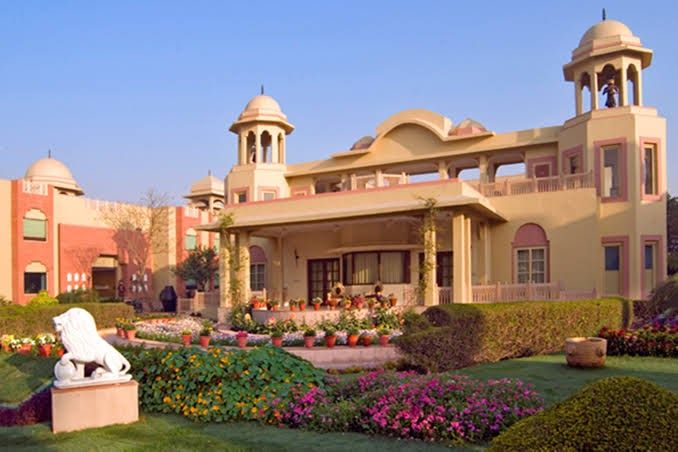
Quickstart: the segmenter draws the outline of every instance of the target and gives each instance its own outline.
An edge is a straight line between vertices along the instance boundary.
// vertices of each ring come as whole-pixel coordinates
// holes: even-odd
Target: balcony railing
[[[472,297],[473,303],[490,303],[524,301],[546,301],[567,300],[590,299],[596,298],[596,292],[594,288],[592,291],[570,291],[563,289],[561,283],[549,283],[537,284],[533,283],[521,284],[503,284],[498,283],[490,285],[474,285],[472,288]]]
[[[516,195],[535,193],[555,192],[560,191],[595,187],[595,181],[592,172],[586,173],[527,179],[514,179],[514,178],[488,183],[469,182],[469,184],[484,196],[489,197]]]

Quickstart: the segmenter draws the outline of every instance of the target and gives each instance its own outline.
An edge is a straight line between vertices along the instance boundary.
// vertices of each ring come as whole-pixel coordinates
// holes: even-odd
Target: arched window
[[[266,256],[264,250],[258,246],[254,245],[249,247],[250,261],[250,289],[253,291],[260,291],[265,288],[266,280],[265,278],[266,274]]]
[[[591,110],[591,79],[588,73],[585,72],[581,74],[579,85],[580,91],[581,89],[582,113],[587,112]]]
[[[527,283],[545,283],[549,282],[549,243],[545,232],[542,227],[534,223],[528,223],[521,226],[516,232],[512,243],[513,253],[514,282],[522,284]]]
[[[192,228],[189,228],[186,232],[185,236],[184,237],[184,249],[188,251],[190,251],[196,249],[197,245],[197,235],[196,231]]]
[[[605,107],[612,108],[620,105],[619,99],[620,79],[619,72],[612,64],[607,64],[598,75],[598,85],[600,98],[599,101],[599,108]]]
[[[43,212],[37,209],[31,209],[24,215],[23,222],[23,237],[27,240],[36,240],[45,241],[47,237],[47,217]]]
[[[39,262],[33,262],[26,266],[24,273],[24,294],[35,294],[42,290],[47,290],[47,269],[45,265]]]
[[[268,131],[264,131],[261,136],[262,160],[263,163],[272,163],[272,137]]]
[[[249,132],[247,136],[246,145],[247,159],[247,163],[256,163],[257,158],[256,139],[254,132]]]

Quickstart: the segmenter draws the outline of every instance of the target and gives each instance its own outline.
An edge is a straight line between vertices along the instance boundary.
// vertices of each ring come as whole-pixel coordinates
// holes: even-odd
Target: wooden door
[[[335,284],[339,282],[339,259],[316,259],[308,261],[307,275],[308,299],[309,303],[314,297],[320,297],[324,302],[327,294]]]

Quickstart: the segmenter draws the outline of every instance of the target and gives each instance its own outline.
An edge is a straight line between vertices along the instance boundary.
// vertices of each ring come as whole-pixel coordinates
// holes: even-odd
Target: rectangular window
[[[654,246],[651,244],[646,244],[644,247],[644,268],[647,270],[652,270],[654,267]]]
[[[621,180],[619,150],[616,146],[612,148],[605,148],[603,151],[602,197],[617,197],[621,195]]]
[[[655,145],[649,145],[644,147],[644,195],[654,195],[658,194],[657,173],[657,150]]]
[[[452,263],[453,261],[452,252],[439,252],[436,256],[436,262],[437,266],[436,271],[436,284],[440,287],[452,287]]]
[[[525,284],[529,282],[540,284],[546,282],[546,248],[524,248],[516,250],[516,274],[517,282],[521,284]]]
[[[568,160],[569,174],[577,174],[581,172],[581,160],[579,155],[574,155],[576,156],[569,157]]]
[[[263,200],[266,201],[272,200],[276,199],[276,193],[273,191],[264,191],[263,194]]]
[[[352,285],[362,285],[373,284],[380,280],[383,283],[400,284],[409,282],[409,252],[405,251],[390,251],[386,252],[363,252],[347,254],[343,256],[344,264],[344,276],[345,284]]]
[[[47,290],[47,277],[46,273],[42,272],[24,272],[24,294],[35,294],[42,290]]]
[[[193,235],[186,235],[184,239],[184,249],[190,251],[196,249],[197,245],[197,236]]]
[[[265,264],[250,264],[250,289],[254,291],[260,291],[264,289],[265,285]]]
[[[219,234],[215,234],[214,243],[214,247],[217,252],[219,251],[220,243],[220,236]]]
[[[47,226],[47,220],[23,218],[23,235],[24,239],[33,240],[46,240]]]
[[[613,246],[605,246],[605,271],[620,271],[620,247],[617,245]]]
[[[234,203],[243,203],[247,202],[247,192],[245,191],[242,191],[234,193]]]

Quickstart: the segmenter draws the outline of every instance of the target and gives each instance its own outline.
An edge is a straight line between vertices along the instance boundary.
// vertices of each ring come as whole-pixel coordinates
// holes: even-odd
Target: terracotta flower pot
[[[332,311],[336,306],[337,304],[337,300],[333,298],[330,298],[328,301],[329,306]]]
[[[304,304],[300,304],[299,306],[299,310],[301,311],[305,311],[306,307],[306,305]]]
[[[5,352],[11,352],[11,348],[10,348],[9,344],[2,344],[2,350]]]
[[[211,337],[209,336],[200,336],[199,339],[200,346],[204,348],[207,348],[209,345]]]
[[[385,346],[388,345],[390,338],[390,336],[388,335],[381,335],[379,338],[379,343],[381,346]]]
[[[136,330],[127,330],[129,331],[125,331],[125,336],[127,340],[134,340],[136,336]]]
[[[119,327],[116,328],[116,333],[118,337],[123,338],[125,337],[125,332],[123,328]]]
[[[32,349],[32,344],[23,344],[25,345],[21,345],[19,349],[17,350],[19,354],[26,355],[30,354]]]
[[[320,304],[313,304],[314,311],[319,311],[320,308]]]
[[[38,350],[41,357],[48,357],[51,355],[52,349],[52,344],[44,344],[39,346]]]
[[[283,337],[281,336],[279,337],[272,337],[271,340],[274,347],[282,347]]]
[[[335,336],[337,335],[334,335],[330,336],[325,336],[325,339],[326,345],[328,348],[332,348],[335,346],[337,337]]]
[[[368,336],[366,335],[362,337],[362,342],[365,347],[367,347],[371,345],[373,340],[372,336]]]
[[[236,337],[237,344],[239,348],[245,348],[247,345],[247,339],[249,339],[245,336],[246,337]]]
[[[364,304],[365,303],[361,301],[357,301],[355,305],[356,309],[362,309]]]
[[[291,305],[290,307],[290,311],[297,311],[297,306],[295,305]]]
[[[61,358],[64,355],[65,351],[63,347],[60,347],[56,349],[56,353],[57,357]]]
[[[359,335],[351,335],[347,336],[347,343],[349,347],[355,347],[357,344],[360,337]]]
[[[390,298],[389,301],[391,307],[395,307],[397,303],[397,298]]]
[[[314,336],[305,336],[304,339],[304,346],[307,348],[312,348],[314,345],[316,337]]]
[[[192,339],[192,335],[190,334],[186,335],[182,335],[182,344],[185,346],[189,346],[191,343]]]
[[[278,309],[277,305],[272,305],[270,310],[273,311],[277,311]]]

